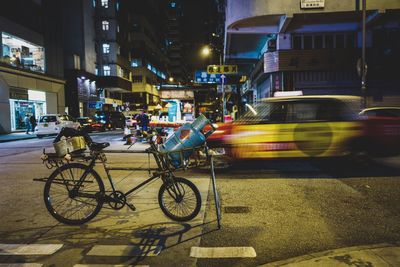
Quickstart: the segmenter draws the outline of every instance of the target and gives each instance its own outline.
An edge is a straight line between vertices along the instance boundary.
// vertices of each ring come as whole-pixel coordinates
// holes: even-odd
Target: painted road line
[[[44,264],[32,263],[14,263],[16,264],[10,263],[11,264],[6,264],[2,263],[4,264],[0,264],[0,267],[42,267],[43,265]]]
[[[76,264],[72,267],[149,267],[149,265],[116,265],[100,264]]]
[[[120,256],[118,257],[127,256],[145,256],[149,257],[156,256],[162,251],[156,246],[131,245],[96,245],[85,255],[92,256]]]
[[[64,244],[0,244],[0,255],[50,255],[54,253],[60,249],[63,245]]]
[[[256,253],[253,247],[191,247],[190,257],[199,258],[251,258],[256,257]]]

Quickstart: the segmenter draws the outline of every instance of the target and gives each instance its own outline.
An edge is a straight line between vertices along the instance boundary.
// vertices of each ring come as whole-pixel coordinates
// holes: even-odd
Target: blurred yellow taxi
[[[330,157],[343,156],[349,154],[353,145],[357,143],[358,138],[363,136],[363,125],[358,116],[360,102],[360,98],[355,96],[327,96],[310,96],[276,97],[265,99],[254,105],[247,105],[248,111],[236,122],[219,128],[223,144],[228,155],[236,159],[258,159],[281,158],[324,157]]]

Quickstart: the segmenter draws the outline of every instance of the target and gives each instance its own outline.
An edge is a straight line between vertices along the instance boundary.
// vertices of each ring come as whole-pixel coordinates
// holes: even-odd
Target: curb
[[[27,140],[37,138],[36,136],[32,137],[26,137],[14,139],[10,139],[2,140],[0,138],[0,143],[10,142],[14,141],[23,140]]]
[[[366,245],[349,247],[330,250],[308,254],[283,260],[264,264],[262,265],[257,266],[260,267],[276,267],[283,266],[289,264],[297,263],[308,260],[327,256],[332,255],[346,253],[350,252],[366,250],[379,248],[392,247],[400,244],[396,243],[379,243],[381,244],[370,245]]]

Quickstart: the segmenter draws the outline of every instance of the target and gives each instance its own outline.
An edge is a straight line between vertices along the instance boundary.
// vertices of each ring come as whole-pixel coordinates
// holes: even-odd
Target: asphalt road
[[[157,266],[254,266],[315,252],[350,246],[400,242],[400,159],[396,158],[359,163],[342,160],[308,161],[282,161],[250,162],[235,164],[233,168],[217,171],[217,185],[222,204],[222,229],[217,230],[214,202],[207,169],[186,172],[178,174],[187,177],[199,187],[203,200],[203,207],[198,217],[187,223],[173,222],[162,214],[157,203],[158,181],[150,185],[130,199],[139,209],[134,212],[124,208],[118,212],[105,207],[95,219],[82,226],[66,226],[57,222],[48,214],[43,202],[43,182],[34,182],[32,178],[47,176],[51,171],[45,168],[40,159],[42,148],[52,151],[52,138],[0,143],[0,185],[2,189],[0,200],[0,263],[38,263],[47,266],[73,266],[77,264],[111,264]],[[236,253],[237,258],[223,258],[223,253],[216,258],[202,259],[200,254],[190,254],[194,247],[239,247],[244,251],[253,248],[257,256],[247,258],[247,254]],[[142,154],[108,154],[109,163],[124,166],[148,166],[147,156]],[[133,173],[115,170],[112,174],[118,188],[123,191],[147,177],[147,172]],[[30,255],[15,252],[11,255],[4,255],[4,244],[22,245],[27,250],[26,244],[50,244],[48,255],[34,253]],[[95,141],[110,141],[113,148],[123,148],[120,131],[92,134]],[[146,144],[136,144],[139,149]]]

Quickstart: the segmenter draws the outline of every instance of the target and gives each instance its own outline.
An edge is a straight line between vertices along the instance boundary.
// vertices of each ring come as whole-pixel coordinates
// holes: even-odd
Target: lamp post
[[[366,0],[363,0],[362,5],[362,49],[361,70],[361,80],[362,102],[362,108],[365,109],[367,104],[366,83],[367,66],[366,61]]]
[[[208,57],[212,54],[211,53],[213,50],[218,52],[219,56],[219,64],[220,66],[223,65],[222,54],[222,50],[214,46],[207,45],[203,47],[201,51],[202,56],[207,57]],[[225,90],[224,85],[226,76],[223,73],[221,76],[222,98],[222,121],[224,121],[224,119],[226,108]]]

